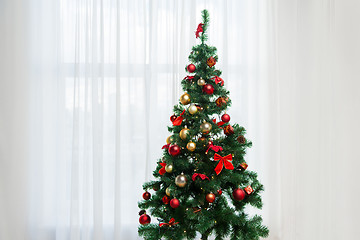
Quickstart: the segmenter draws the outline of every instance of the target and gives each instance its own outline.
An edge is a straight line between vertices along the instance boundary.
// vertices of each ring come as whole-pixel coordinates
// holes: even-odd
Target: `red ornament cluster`
[[[170,199],[166,194],[162,199],[163,203],[165,204],[169,204],[170,200]]]

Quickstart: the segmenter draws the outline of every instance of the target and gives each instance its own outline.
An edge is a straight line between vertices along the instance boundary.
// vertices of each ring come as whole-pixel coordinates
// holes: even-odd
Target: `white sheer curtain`
[[[194,31],[200,20],[200,11],[206,7],[210,12],[211,19],[209,44],[217,46],[219,57],[218,67],[222,69],[226,87],[230,90],[233,105],[229,113],[233,121],[243,125],[254,145],[248,152],[247,159],[251,169],[257,171],[265,187],[263,217],[270,230],[270,239],[356,239],[360,231],[356,226],[359,209],[356,201],[360,195],[357,174],[359,154],[356,150],[359,116],[359,48],[360,31],[357,26],[359,3],[351,0],[297,1],[272,0],[268,1],[214,1],[87,0],[31,1],[13,0],[0,2],[0,134],[0,240],[34,239],[38,240],[89,239],[137,239],[138,214],[137,201],[141,198],[143,181],[150,179],[168,132],[169,118],[181,92],[180,83],[191,47],[195,44]]]

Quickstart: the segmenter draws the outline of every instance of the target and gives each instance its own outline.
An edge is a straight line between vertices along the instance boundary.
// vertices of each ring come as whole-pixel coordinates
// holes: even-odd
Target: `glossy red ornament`
[[[141,215],[139,219],[139,223],[143,225],[149,224],[151,221],[151,219],[149,215],[145,214]]]
[[[168,152],[171,156],[175,156],[179,155],[181,150],[179,146],[175,144],[174,145],[170,145],[169,150],[168,148]]]
[[[165,204],[169,204],[170,200],[170,199],[166,194],[162,199],[163,203]]]
[[[142,196],[144,200],[146,200],[150,199],[151,195],[150,193],[146,191],[145,194],[144,192]]]
[[[192,73],[196,70],[196,66],[193,64],[189,64],[187,67],[187,71],[191,73]]]
[[[215,194],[211,193],[210,193],[206,195],[206,201],[210,203],[214,202],[216,197]]]
[[[170,118],[171,123],[172,122],[176,120],[175,119],[178,117],[176,115],[172,115]]]
[[[228,125],[224,127],[224,134],[228,136],[234,134],[234,130],[232,126],[230,125]]]
[[[214,87],[210,84],[206,84],[205,86],[204,84],[202,91],[203,89],[203,92],[209,95],[213,94],[214,90]]]
[[[175,209],[176,208],[180,206],[180,201],[177,199],[175,198],[170,201],[170,206]]]
[[[234,190],[232,194],[234,199],[239,201],[244,199],[245,197],[245,193],[243,189],[238,188]]]
[[[218,189],[220,190],[217,190],[217,192],[219,196],[222,195],[222,189]]]
[[[223,116],[222,114],[221,120],[226,123],[230,121],[230,116],[228,114],[224,114]]]

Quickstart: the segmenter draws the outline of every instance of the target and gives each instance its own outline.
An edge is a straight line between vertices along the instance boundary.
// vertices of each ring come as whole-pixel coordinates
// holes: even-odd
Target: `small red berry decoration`
[[[243,200],[245,197],[245,193],[243,189],[238,188],[234,190],[232,194],[234,199],[238,201]]]
[[[175,144],[174,145],[170,145],[169,150],[168,148],[168,152],[171,156],[175,156],[179,155],[181,150],[179,146]]]
[[[214,57],[211,57],[207,59],[207,64],[209,67],[213,67],[216,63],[216,61]]]
[[[170,200],[170,199],[166,194],[162,199],[163,203],[165,204],[169,204]]]
[[[192,73],[196,70],[196,66],[193,64],[189,64],[187,67],[187,71],[190,73]]]
[[[175,198],[170,201],[170,206],[175,209],[176,207],[177,209],[180,205],[180,201],[177,199]]]
[[[142,194],[144,195],[142,195],[144,200],[149,200],[151,196],[151,194],[150,193],[146,191],[146,192]]]
[[[210,203],[214,202],[216,197],[215,194],[211,193],[210,193],[206,195],[206,201]]]
[[[230,120],[230,116],[228,114],[224,114],[223,116],[222,114],[221,120],[226,123],[227,122],[231,121]]]
[[[209,95],[213,94],[214,90],[214,87],[210,84],[206,84],[205,86],[204,84],[202,91],[203,89],[203,92]]]
[[[143,225],[149,224],[151,221],[151,219],[149,215],[145,214],[141,215],[139,219],[139,223]]]
[[[220,190],[217,190],[217,192],[219,196],[222,195],[222,189],[218,189]]]

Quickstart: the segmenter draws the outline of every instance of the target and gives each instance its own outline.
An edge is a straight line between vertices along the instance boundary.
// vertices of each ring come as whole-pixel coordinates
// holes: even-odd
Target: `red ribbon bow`
[[[209,181],[209,178],[204,174],[198,173],[194,173],[192,177],[192,180],[195,181],[196,177],[199,177],[203,180],[208,179]]]
[[[166,171],[165,169],[166,163],[162,162],[160,163],[159,164],[163,167],[159,170],[159,174],[161,175],[164,175]]]
[[[185,80],[185,79],[187,80],[191,80],[195,77],[193,76],[187,76],[183,79]]]
[[[174,221],[176,220],[173,218],[168,222],[170,223],[160,223],[159,225],[160,227],[165,226],[172,226],[176,224],[177,224],[179,223]]]
[[[215,145],[211,144],[211,146],[210,144],[206,152],[207,154],[209,150],[212,150],[216,152],[221,151],[224,149],[220,146]]]
[[[215,118],[211,120],[216,124],[221,128],[221,126],[225,124],[225,122],[221,121],[217,123],[216,123],[216,119]]]
[[[161,148],[164,149],[168,149],[170,145],[171,144],[166,144]]]
[[[224,84],[224,80],[221,78],[217,76],[214,77],[210,79],[214,79],[215,80],[215,84],[221,83],[220,84],[222,87]]]
[[[183,111],[180,115],[180,116],[177,117],[173,122],[173,126],[177,126],[181,125],[182,122],[184,118],[182,116],[184,115],[185,111],[184,109]]]
[[[196,33],[195,31],[196,35],[196,39],[197,38],[199,37],[199,33],[202,32],[203,32],[203,28],[202,28],[204,24],[202,23],[200,23],[197,28]]]
[[[231,163],[232,159],[232,155],[230,154],[226,156],[223,157],[216,153],[215,152],[214,159],[215,161],[219,161],[219,162],[215,169],[214,169],[217,174],[217,175],[222,171],[223,167],[223,165],[226,169],[233,170],[234,168],[233,164]]]

